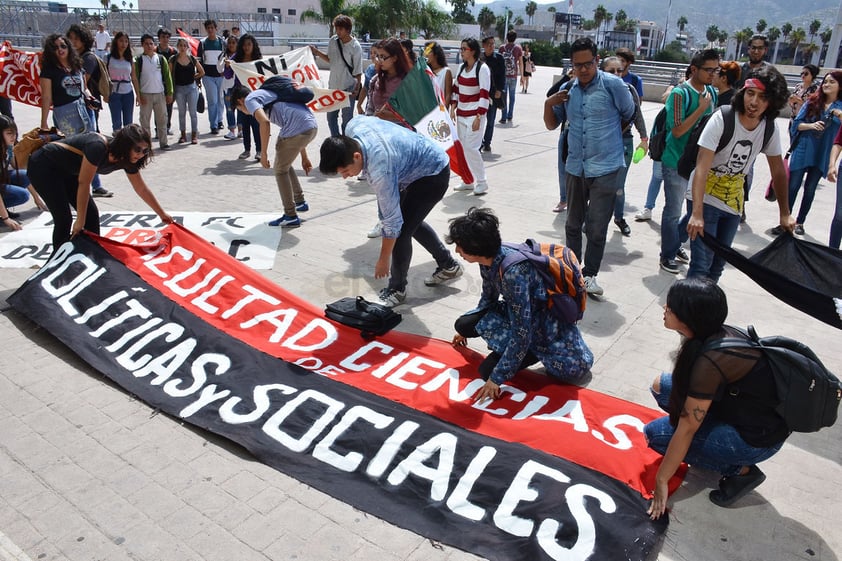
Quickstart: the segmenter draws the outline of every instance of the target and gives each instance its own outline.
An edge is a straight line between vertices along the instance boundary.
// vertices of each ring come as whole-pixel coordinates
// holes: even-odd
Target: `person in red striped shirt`
[[[486,125],[491,77],[489,68],[479,60],[481,52],[479,42],[473,38],[466,38],[461,43],[461,55],[463,62],[454,81],[451,105],[451,111],[455,112],[458,136],[465,150],[465,157],[475,181],[472,185],[463,183],[454,189],[458,191],[472,190],[475,196],[484,195],[488,189],[484,164],[480,152]]]

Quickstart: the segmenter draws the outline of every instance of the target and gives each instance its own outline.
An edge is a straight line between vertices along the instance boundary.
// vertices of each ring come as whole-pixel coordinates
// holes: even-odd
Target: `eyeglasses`
[[[374,60],[377,60],[381,62],[388,60],[394,56],[392,55],[374,55]]]
[[[592,68],[594,65],[596,60],[595,58],[587,62],[581,63],[573,63],[573,68],[578,71],[579,70],[586,70]]]
[[[719,72],[719,68],[718,66],[716,67],[702,67],[699,69],[706,72],[709,74],[714,74]]]
[[[150,152],[150,148],[148,147],[133,146],[132,148],[133,152],[137,154],[148,155]]]
[[[751,45],[749,48],[749,50],[754,51],[758,51],[765,50],[767,46],[763,45]]]
[[[616,75],[621,73],[621,71],[620,69],[608,68],[603,70],[604,72],[611,73]]]

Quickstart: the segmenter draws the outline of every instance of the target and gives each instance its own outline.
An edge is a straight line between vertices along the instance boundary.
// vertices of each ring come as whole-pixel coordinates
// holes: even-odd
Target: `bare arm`
[[[788,179],[781,155],[776,156],[767,156],[767,161],[769,165],[772,177],[774,190],[779,209],[780,225],[787,231],[792,232],[795,226],[795,220],[791,215],[788,200]]]
[[[684,115],[682,121],[677,125],[672,128],[671,132],[674,137],[678,138],[686,134],[705,113],[711,104],[710,93],[706,90],[699,97],[699,104],[696,110],[688,116]],[[680,107],[683,113],[683,99],[680,93],[673,92],[674,111],[677,111]]]
[[[704,226],[703,211],[705,190],[707,177],[711,167],[715,152],[712,150],[699,146],[699,150],[693,178],[692,191],[693,203],[692,214],[687,226],[687,231],[691,240],[695,240],[696,236],[700,235],[704,236]]]
[[[544,107],[543,118],[545,126],[549,130],[553,130],[558,127],[560,123],[553,109],[557,104],[566,103],[570,93],[566,90],[559,90],[559,91],[547,98],[544,103]]]
[[[262,150],[261,153],[261,166],[266,169],[270,168],[268,154],[269,141],[270,135],[271,123],[263,108],[258,108],[253,115],[259,124]]]
[[[51,87],[52,79],[41,77],[39,81],[41,90],[41,121],[40,128],[44,130],[48,129],[48,118],[50,110],[52,106],[52,91]]]
[[[75,236],[84,229],[86,218],[87,209],[91,194],[91,183],[97,171],[97,167],[85,157],[83,156],[78,179],[78,183],[76,197],[77,218],[72,227],[71,236]]]
[[[837,181],[839,161],[839,157],[842,152],[842,145],[834,144],[831,150],[829,166],[827,173],[828,179],[833,182]]]

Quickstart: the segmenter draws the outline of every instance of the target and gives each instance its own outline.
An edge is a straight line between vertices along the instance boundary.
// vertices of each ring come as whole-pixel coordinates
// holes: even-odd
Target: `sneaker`
[[[640,211],[634,216],[635,221],[639,221],[639,222],[651,220],[652,216],[652,209],[648,208],[645,208]]]
[[[584,279],[585,288],[587,293],[591,295],[602,295],[604,292],[602,288],[598,285],[595,276],[585,276]]]
[[[559,213],[567,210],[567,203],[565,202],[559,202],[553,210],[553,212]]]
[[[173,135],[172,129],[168,127],[167,130],[167,135],[169,136]]]
[[[481,196],[487,193],[488,189],[487,183],[483,182],[478,182],[472,191],[475,196]]]
[[[392,308],[405,302],[406,298],[406,292],[388,288],[384,288],[378,293],[379,303],[388,308]]]
[[[454,191],[472,191],[475,189],[475,185],[471,184],[461,183],[461,184],[455,187],[454,186]]]
[[[268,223],[269,226],[287,228],[295,228],[300,226],[301,222],[299,218],[295,216],[282,215],[281,217]]]
[[[799,224],[797,224],[794,229],[794,233],[797,235],[802,235],[802,237],[805,233],[803,225]]]
[[[489,152],[491,152],[491,148],[490,144],[486,144],[482,146],[482,151]]]
[[[766,480],[766,476],[756,465],[750,466],[747,474],[721,478],[719,482],[719,489],[711,491],[709,495],[711,502],[721,507],[727,507],[746,495]]]
[[[224,127],[223,123],[221,120],[217,125],[217,129],[220,130],[222,130]]]
[[[688,264],[690,263],[690,258],[686,252],[683,248],[679,248],[677,252],[676,253],[676,261]]]
[[[380,222],[379,222],[375,224],[375,225],[367,234],[368,239],[369,238],[377,238],[381,236],[382,235],[381,228],[382,227]]]
[[[624,218],[618,219],[620,220],[615,219],[614,221],[615,225],[619,228],[620,231],[623,236],[630,236],[631,230]]]
[[[783,234],[785,230],[782,226],[779,225],[773,228],[772,228],[770,233],[775,236],[779,236]]]
[[[436,286],[459,277],[463,275],[463,269],[460,264],[456,263],[451,268],[445,268],[437,267],[435,271],[431,276],[424,279],[424,284],[427,286]]]
[[[108,198],[113,197],[113,193],[101,187],[92,190],[92,196],[100,198]]]
[[[298,203],[297,202],[295,207],[297,212],[305,212],[309,211],[309,206],[307,202],[305,201],[301,201],[303,202]]]
[[[660,269],[671,274],[679,274],[680,270],[678,263],[673,259],[660,259]]]
[[[254,156],[255,161],[260,161],[262,156],[262,153],[260,152],[256,152],[255,157]]]
[[[217,135],[219,133],[219,129],[215,128],[211,128],[210,134],[215,135]]]
[[[167,144],[166,145],[162,145],[158,148],[161,149],[159,150],[166,151],[170,149],[170,146]]]
[[[249,150],[244,150],[238,157],[238,159],[244,160],[249,158],[251,155]]]
[[[237,138],[236,134],[230,131],[229,132],[225,134],[223,138],[226,140],[234,140]]]
[[[500,119],[499,124],[506,124],[507,122],[508,121],[504,118],[502,119]]]

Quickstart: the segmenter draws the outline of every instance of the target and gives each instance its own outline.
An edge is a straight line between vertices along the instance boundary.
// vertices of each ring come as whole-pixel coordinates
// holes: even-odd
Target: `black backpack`
[[[691,131],[683,152],[677,163],[677,172],[683,179],[688,179],[695,168],[699,149],[698,141],[704,129],[714,112],[703,116],[698,120]],[[736,125],[737,113],[731,105],[726,105],[716,109],[723,114],[724,128],[716,149],[716,153],[722,151],[732,139]],[[765,117],[764,122],[763,150],[765,149],[775,130],[774,118]]]
[[[783,336],[776,336],[760,338],[752,326],[748,326],[747,331],[737,330],[745,336],[717,340],[703,346],[701,352],[729,349],[760,349],[772,375],[776,396],[769,405],[783,420],[789,430],[799,432],[815,432],[836,422],[839,404],[842,399],[842,384],[836,376],[827,370],[812,350],[802,343]],[[731,395],[739,394],[742,379],[726,387],[726,392]]]
[[[665,106],[659,112],[656,117],[650,132],[649,145],[649,156],[654,161],[661,161],[666,148],[667,139],[667,135],[670,134],[670,130],[667,126],[666,122],[667,112]],[[684,105],[685,115],[689,107],[690,100],[689,96],[682,94]],[[680,85],[674,88],[683,88]]]
[[[330,319],[361,331],[361,336],[368,341],[379,335],[383,335],[401,322],[402,315],[385,306],[367,301],[362,296],[355,297],[347,297],[326,305],[325,316]]]

